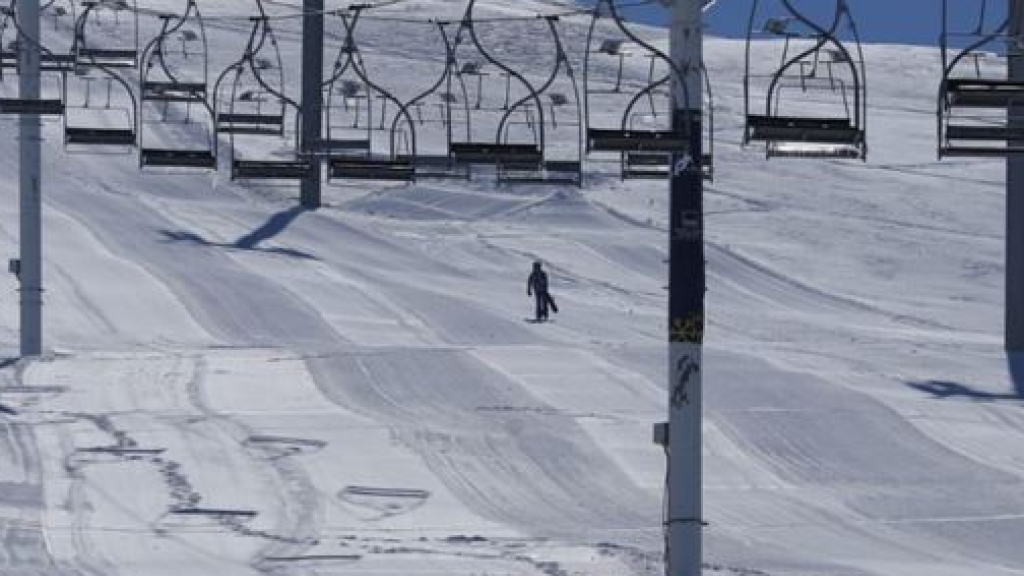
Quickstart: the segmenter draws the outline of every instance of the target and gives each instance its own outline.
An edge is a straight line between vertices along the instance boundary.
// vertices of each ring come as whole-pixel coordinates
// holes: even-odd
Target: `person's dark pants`
[[[535,292],[536,304],[536,317],[537,321],[542,321],[547,320],[549,316],[548,312],[549,308],[556,313],[558,313],[558,308],[553,297],[548,292],[544,291],[545,292]]]
[[[542,321],[547,320],[549,315],[548,310],[548,305],[550,301],[550,296],[547,292],[535,291],[536,311],[536,321]]]

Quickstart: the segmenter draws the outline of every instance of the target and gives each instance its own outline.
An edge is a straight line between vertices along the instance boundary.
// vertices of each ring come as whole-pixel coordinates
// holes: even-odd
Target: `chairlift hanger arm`
[[[269,40],[276,50],[277,45],[276,38],[264,11],[262,0],[257,0],[262,16],[257,25],[262,27],[262,32],[258,42],[254,49],[248,54],[247,63],[257,82],[263,89],[283,102],[291,106],[297,111],[301,111],[301,105],[296,101],[289,97],[283,92],[284,82],[282,76],[282,86],[281,90],[276,89],[269,84],[263,77],[261,72],[256,65],[256,55],[260,53],[268,40]],[[284,71],[281,68],[280,72],[283,76]],[[280,56],[278,52],[278,60],[280,64]]]
[[[476,48],[487,61],[513,77],[527,89],[528,95],[511,105],[500,123],[495,139],[496,145],[501,143],[505,124],[512,111],[520,107],[530,100],[534,100],[537,107],[539,119],[539,145],[542,151],[545,145],[544,116],[543,104],[537,92],[529,81],[521,74],[498,60],[486,50],[480,41],[475,29],[474,10],[478,0],[470,0],[463,19],[462,28],[468,30],[470,38]]]
[[[133,89],[128,80],[124,78],[107,65],[97,61],[95,55],[90,56],[90,67],[98,70],[107,75],[110,80],[118,83],[128,95],[132,104],[131,111],[133,130],[136,126],[137,120],[135,112],[138,108],[138,101]],[[84,2],[85,8],[81,14],[77,24],[76,41],[80,38],[84,45],[85,35],[84,31],[87,19],[97,5],[95,2]]]
[[[655,56],[668,64],[672,73],[675,75],[683,93],[683,109],[689,111],[692,107],[688,87],[685,79],[687,75],[683,69],[665,53],[636,35],[626,24],[624,19],[619,12],[614,0],[601,0],[601,2],[606,2],[609,7],[611,15],[617,27],[628,39]],[[687,121],[687,126],[691,123]]]
[[[395,116],[392,121],[392,134],[397,131],[400,118],[404,116],[410,115],[409,110],[423,100],[427,98],[443,86],[453,73],[455,63],[454,50],[446,29],[447,23],[436,23],[439,34],[445,46],[446,56],[445,63],[445,70],[435,84],[428,89],[413,98],[404,104],[400,113]]]
[[[345,37],[339,50],[338,56],[335,60],[333,75],[322,83],[322,89],[333,85],[343,76],[350,66],[354,66],[358,48],[354,36],[351,32],[348,19],[342,11],[336,11],[331,13],[338,17],[342,22],[345,32]],[[351,24],[352,30],[357,25],[359,20],[362,16],[362,11],[357,11],[352,18]],[[345,61],[343,65],[342,63],[343,55]]]
[[[778,84],[790,68],[802,62],[809,56],[817,54],[827,43],[831,42],[837,46],[842,46],[834,36],[842,17],[841,0],[837,0],[837,6],[836,13],[830,28],[826,29],[806,17],[795,9],[789,0],[781,0],[782,4],[791,15],[810,29],[816,32],[814,44],[809,48],[797,54],[784,63],[776,73],[769,85],[768,91],[769,95],[775,94]],[[767,103],[769,116],[772,99],[770,96]]]
[[[198,10],[194,0],[187,0],[186,8],[182,15],[175,20],[175,14],[163,14],[159,16],[163,21],[160,33],[150,43],[144,52],[142,61],[144,70],[142,74],[146,74],[150,59],[154,52],[161,69],[172,82],[177,83],[177,79],[166,63],[164,44],[169,37],[184,27],[194,7]]]
[[[411,129],[412,143],[412,149],[415,154],[416,147],[416,135],[412,116],[402,102],[389,91],[374,82],[364,68],[360,58],[352,61],[353,69],[365,85],[381,94],[385,99],[392,102],[397,108],[400,115],[404,115]],[[342,22],[347,31],[347,35],[355,46],[355,35],[361,10],[357,10],[351,22],[347,16],[341,15]],[[395,131],[392,131],[390,145],[392,158],[397,154]]]

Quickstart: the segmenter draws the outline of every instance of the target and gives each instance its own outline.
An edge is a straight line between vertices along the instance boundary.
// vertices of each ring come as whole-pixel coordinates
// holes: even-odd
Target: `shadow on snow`
[[[274,214],[261,226],[231,243],[224,243],[212,242],[195,233],[181,230],[161,230],[160,232],[167,241],[187,243],[199,246],[234,249],[259,252],[309,260],[319,260],[314,256],[306,252],[290,248],[276,247],[267,248],[259,246],[263,242],[274,238],[282,232],[307,209],[300,207],[292,207],[287,210]]]

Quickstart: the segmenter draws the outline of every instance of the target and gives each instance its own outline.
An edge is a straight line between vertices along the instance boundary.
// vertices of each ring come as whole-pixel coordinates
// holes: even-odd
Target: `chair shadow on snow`
[[[906,383],[910,387],[930,395],[937,399],[963,398],[978,402],[1014,402],[1024,404],[1024,354],[1016,354],[1010,353],[1007,358],[1008,372],[1013,389],[1002,393],[982,391],[960,383],[936,380]]]
[[[978,402],[1010,402],[1014,401],[1024,402],[1024,398],[1019,391],[1004,393],[994,393],[981,391],[959,383],[944,381],[931,380],[922,382],[907,382],[908,387],[927,393],[937,399],[946,399],[963,398]]]
[[[262,247],[261,243],[274,238],[285,230],[297,217],[308,210],[301,207],[292,207],[287,210],[274,214],[263,224],[251,232],[240,237],[232,243],[211,242],[198,234],[182,230],[160,230],[166,241],[186,243],[205,247],[224,248],[259,252],[309,260],[319,260],[316,256],[293,248],[275,247]]]

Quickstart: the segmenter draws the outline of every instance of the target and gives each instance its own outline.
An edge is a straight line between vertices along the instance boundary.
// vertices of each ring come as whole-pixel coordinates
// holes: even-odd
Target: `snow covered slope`
[[[315,213],[295,209],[297,189],[289,186],[239,185],[209,174],[140,175],[133,157],[65,154],[57,124],[46,125],[47,359],[8,366],[0,373],[0,417],[0,574],[7,576],[332,574],[653,576],[661,571],[662,454],[650,442],[651,426],[665,415],[665,185],[619,182],[609,164],[591,164],[587,188],[495,187],[489,182],[425,182],[409,187],[328,186],[328,207]],[[935,162],[933,145],[937,55],[926,49],[874,45],[867,49],[872,94],[869,162],[764,161],[756,151],[740,151],[742,45],[709,39],[706,58],[716,86],[718,179],[707,191],[709,280],[705,428],[708,573],[951,576],[1024,574],[1024,377],[1001,352],[1003,169],[996,161]],[[379,30],[365,37],[369,62],[409,91],[429,85],[419,37]],[[535,75],[552,58],[529,22],[489,31],[505,56]],[[524,280],[534,258],[546,260],[562,311],[552,325],[530,325]],[[17,157],[0,154],[0,253],[17,253]],[[238,56],[249,24],[215,18],[211,21],[214,70]],[[17,345],[17,283],[4,275],[0,335],[10,351]],[[405,7],[418,17],[459,15],[462,1],[419,0]],[[298,20],[281,20],[282,47],[289,62],[298,62]],[[555,10],[541,1],[488,4],[492,14]],[[565,19],[569,51],[578,54],[588,21]],[[205,3],[211,17],[247,14],[249,2]],[[17,132],[8,121],[1,134],[13,152]],[[147,9],[174,9],[178,1],[146,0]],[[643,78],[645,61],[627,72]],[[339,23],[328,36],[337,49]]]

